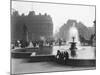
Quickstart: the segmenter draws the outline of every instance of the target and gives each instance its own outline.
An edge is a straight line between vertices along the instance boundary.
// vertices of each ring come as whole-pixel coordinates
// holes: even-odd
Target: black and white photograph
[[[96,6],[94,5],[86,5],[76,4],[58,3],[40,2],[34,1],[12,0],[11,3],[11,9],[10,7],[11,13],[11,39],[10,45],[11,63],[11,74],[30,74],[39,73],[50,72],[71,71],[90,70],[95,70],[96,68]]]

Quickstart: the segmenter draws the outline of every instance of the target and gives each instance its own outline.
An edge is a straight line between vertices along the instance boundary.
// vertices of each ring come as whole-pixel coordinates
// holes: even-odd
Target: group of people
[[[57,51],[56,59],[58,63],[63,63],[63,64],[69,59],[69,55],[67,51],[60,52],[60,50]]]
[[[34,48],[38,46],[39,47],[43,47],[44,46],[48,44],[48,46],[52,46],[53,44],[53,42],[51,41],[47,41],[45,42],[41,40],[33,40],[35,41],[26,42],[28,41],[22,40],[18,40],[16,41],[11,44],[11,48],[14,49],[16,47],[25,48],[29,46],[30,44],[30,42],[31,42],[32,46],[33,48],[34,46]],[[44,45],[44,44],[45,44],[45,45]]]
[[[40,40],[33,40],[35,41],[31,41],[33,47],[39,46],[37,47],[49,46],[49,47],[57,44],[60,46],[61,46],[63,41],[59,40],[55,41],[56,40],[44,40],[46,41]],[[11,48],[14,49],[16,47],[26,48],[27,47],[30,45],[30,42],[23,40],[18,40],[14,41],[11,45]]]

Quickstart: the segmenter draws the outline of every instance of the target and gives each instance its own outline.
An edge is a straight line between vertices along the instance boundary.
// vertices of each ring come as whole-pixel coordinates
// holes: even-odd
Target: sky
[[[19,14],[22,14],[23,13],[27,15],[29,12],[30,11],[36,11],[34,12],[38,15],[39,13],[43,14],[46,13],[52,17],[53,24],[54,28],[53,32],[55,33],[59,31],[59,29],[62,25],[68,21],[68,19],[73,19],[77,21],[78,22],[82,22],[85,26],[90,27],[94,26],[93,25],[93,21],[95,20],[95,7],[93,6],[87,6],[77,5],[61,4],[53,4],[45,3],[29,2],[13,1],[12,2],[12,8],[16,10],[18,10]]]

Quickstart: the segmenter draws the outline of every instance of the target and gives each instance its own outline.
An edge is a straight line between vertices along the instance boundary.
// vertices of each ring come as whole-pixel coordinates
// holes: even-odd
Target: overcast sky
[[[93,22],[95,19],[95,7],[93,6],[87,6],[73,5],[69,5],[65,4],[67,5],[59,4],[55,4],[43,3],[29,2],[23,2],[13,1],[12,4],[12,8],[13,8],[19,11],[20,14],[25,13],[27,15],[29,12],[30,11],[34,10],[36,14],[40,13],[42,14],[46,13],[50,15],[52,18],[54,26],[54,33],[56,33],[63,24],[67,22],[68,19],[73,19],[77,20],[77,22],[81,21],[82,23],[88,27],[89,27],[93,26]]]

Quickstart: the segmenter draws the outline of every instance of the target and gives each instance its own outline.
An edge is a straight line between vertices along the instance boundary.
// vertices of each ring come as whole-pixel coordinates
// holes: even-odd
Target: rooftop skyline
[[[52,32],[56,33],[63,24],[67,22],[68,19],[73,19],[77,21],[78,22],[82,22],[85,26],[90,27],[94,26],[93,25],[93,21],[95,20],[95,7],[93,6],[85,6],[73,5],[69,5],[65,4],[67,5],[57,4],[42,3],[30,2],[24,2],[16,1],[12,1],[12,8],[18,11],[20,15],[21,14],[24,13],[26,16],[29,12],[30,11],[35,11],[36,15],[40,14],[38,13],[44,14],[46,13],[52,17],[54,29],[54,31]]]

